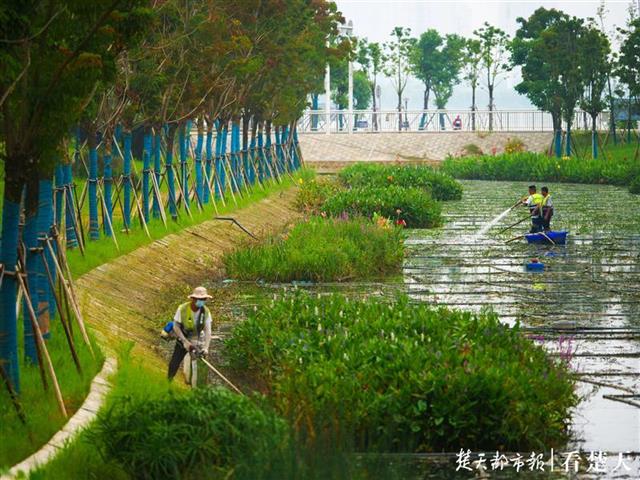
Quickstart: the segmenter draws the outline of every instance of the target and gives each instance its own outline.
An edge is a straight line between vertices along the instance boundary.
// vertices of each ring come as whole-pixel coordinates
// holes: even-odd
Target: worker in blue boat
[[[550,222],[554,212],[554,207],[548,187],[544,186],[541,189],[542,198],[541,209],[543,229],[546,232],[551,230],[550,226]]]
[[[528,197],[524,197],[521,203],[529,208],[532,224],[530,233],[538,233],[544,230],[542,211],[542,203],[544,199],[543,195],[537,193],[537,189],[536,185],[530,185],[528,189],[529,193]]]

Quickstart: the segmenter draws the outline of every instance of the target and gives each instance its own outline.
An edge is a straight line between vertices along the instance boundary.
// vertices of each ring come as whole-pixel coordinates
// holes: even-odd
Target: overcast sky
[[[434,28],[443,33],[455,33],[465,36],[469,36],[486,21],[505,30],[512,36],[517,27],[516,18],[529,16],[540,6],[562,10],[569,14],[581,17],[595,17],[600,0],[531,1],[525,0],[478,0],[474,1],[462,0],[335,0],[339,9],[347,20],[352,20],[354,25],[354,34],[359,37],[366,37],[371,41],[384,42],[389,39],[389,34],[396,25],[410,27],[413,35],[417,37],[427,29]],[[527,98],[517,94],[512,87],[518,82],[518,72],[514,72],[502,81],[496,91],[496,108],[530,108]],[[629,4],[639,0],[606,0],[607,15],[605,28],[609,31],[625,24],[628,14]],[[448,104],[449,109],[468,108],[470,104],[470,89],[465,85],[459,85],[454,89],[454,94]],[[420,81],[411,79],[404,94],[409,100],[409,108],[422,109],[422,89]],[[396,103],[395,94],[389,80],[381,78],[383,108],[394,108]],[[486,91],[479,91],[478,108],[485,108],[488,103]]]

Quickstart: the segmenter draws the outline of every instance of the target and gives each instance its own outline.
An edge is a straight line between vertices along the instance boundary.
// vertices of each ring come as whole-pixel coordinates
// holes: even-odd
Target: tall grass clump
[[[359,187],[341,191],[329,197],[324,203],[322,208],[325,213],[331,216],[364,216],[372,219],[377,214],[393,220],[410,228],[430,228],[438,226],[442,223],[441,210],[440,204],[425,191],[418,188],[406,188],[393,185],[385,187]]]
[[[406,298],[400,297],[390,302],[380,299],[350,300],[340,295],[316,297],[301,292],[272,302],[269,307],[250,313],[249,318],[236,326],[225,345],[232,367],[254,376],[264,387],[277,410],[310,436],[331,430],[338,437],[348,437],[357,451],[458,451],[461,445],[472,450],[493,449],[519,451],[560,446],[566,441],[570,409],[577,404],[573,380],[567,365],[550,357],[542,347],[525,338],[517,326],[512,328],[501,323],[494,313],[477,314],[413,304]]]
[[[444,172],[461,179],[501,180],[522,181],[548,181],[570,183],[628,185],[632,179],[640,173],[640,165],[629,158],[606,158],[593,159],[589,158],[567,157],[557,158],[538,153],[528,152],[521,152],[494,156],[488,155],[459,158],[446,158],[441,167]]]
[[[462,199],[462,185],[449,175],[424,165],[388,165],[364,163],[358,163],[342,170],[338,175],[341,182],[348,187],[352,188],[365,187],[375,187],[398,186],[408,188],[414,187],[426,190],[434,199],[442,201]]]
[[[308,220],[297,224],[284,234],[269,237],[265,241],[248,243],[224,257],[227,274],[233,278],[244,280],[262,280],[274,282],[307,281],[341,281],[349,279],[377,278],[400,270],[404,253],[403,230],[380,218],[376,223],[364,218],[355,218],[347,220],[317,217],[312,217]]]
[[[640,195],[640,174],[637,175],[631,182],[629,186],[629,192],[636,195]]]
[[[197,389],[184,393],[148,400],[135,400],[125,397],[99,415],[90,437],[103,456],[115,460],[134,479],[184,478],[206,465],[207,474],[221,473],[220,478],[230,478],[221,474],[238,475],[238,471],[260,463],[267,472],[270,460],[278,457],[286,441],[288,430],[284,421],[247,398],[218,387]]]

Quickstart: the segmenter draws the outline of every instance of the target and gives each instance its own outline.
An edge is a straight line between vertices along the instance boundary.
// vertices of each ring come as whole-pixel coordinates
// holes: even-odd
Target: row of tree
[[[296,121],[306,107],[308,95],[321,90],[325,65],[347,55],[350,41],[338,39],[338,26],[343,20],[333,2],[296,0],[96,0],[24,0],[0,4],[0,150],[4,174],[4,187],[0,257],[0,364],[17,391],[19,386],[16,304],[19,275],[26,274],[30,303],[40,319],[54,317],[50,289],[43,272],[54,259],[44,245],[62,216],[59,209],[71,183],[69,163],[79,156],[80,144],[85,138],[88,148],[88,183],[90,240],[98,238],[99,189],[102,185],[102,210],[107,212],[106,234],[113,234],[110,217],[113,178],[112,159],[119,155],[124,161],[121,183],[124,194],[125,229],[137,185],[131,177],[132,132],[140,128],[144,133],[145,180],[141,186],[145,218],[149,211],[149,192],[154,190],[154,182],[164,181],[169,190],[168,206],[172,217],[177,218],[176,186],[186,209],[190,198],[203,201],[209,185],[216,184],[214,195],[222,195],[225,187],[216,169],[207,171],[202,165],[203,138],[206,133],[207,163],[211,158],[212,132],[216,133],[216,155],[224,151],[228,130],[231,134],[232,161],[221,167],[235,180],[228,185],[237,190],[241,181],[256,182],[255,164],[248,163],[248,151],[259,143],[269,146],[273,130],[279,145],[294,138]],[[33,342],[33,326],[25,316],[25,354],[37,363]],[[194,163],[187,163],[190,128],[196,126],[198,137]],[[72,209],[66,228],[74,227],[78,217]],[[174,148],[178,152],[181,170],[173,167]],[[102,156],[103,175],[98,175],[98,156]],[[194,178],[194,188],[185,182]],[[70,195],[65,204],[75,204]],[[162,200],[152,194],[154,203]]]
[[[621,45],[619,52],[612,51],[611,43],[604,29],[604,3],[598,10],[597,20],[577,18],[555,9],[538,8],[528,19],[517,18],[519,26],[513,39],[501,29],[486,23],[468,39],[454,33],[444,35],[431,28],[415,39],[408,28],[396,27],[391,33],[391,40],[382,44],[359,39],[352,59],[361,67],[354,74],[354,104],[359,108],[368,108],[371,103],[376,111],[376,88],[379,74],[390,78],[397,97],[397,110],[401,112],[403,94],[409,78],[413,76],[424,84],[424,110],[428,109],[432,97],[438,109],[444,109],[458,83],[466,82],[471,90],[471,111],[477,111],[476,92],[481,85],[489,95],[488,111],[495,109],[495,87],[514,66],[521,68],[522,80],[515,88],[537,107],[552,114],[555,130],[560,130],[563,118],[569,133],[576,108],[580,107],[592,116],[594,131],[596,116],[608,107],[612,113],[611,129],[615,139],[614,107],[616,98],[624,98],[629,104],[637,102],[640,83],[640,21],[631,8],[628,26],[617,29]],[[345,67],[338,64],[334,67],[338,73],[334,88],[334,100],[342,109],[347,104]],[[472,129],[475,129],[475,115],[471,113]],[[491,130],[493,117],[490,113],[489,120]],[[570,153],[570,139],[566,146]]]

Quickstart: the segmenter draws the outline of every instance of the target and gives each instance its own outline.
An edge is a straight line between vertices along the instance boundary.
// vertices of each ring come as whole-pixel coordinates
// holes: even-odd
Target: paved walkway
[[[507,141],[516,138],[520,139],[530,151],[545,151],[550,145],[552,138],[552,132],[428,132],[418,133],[404,132],[402,133],[340,134],[300,134],[299,139],[305,161],[310,165],[320,170],[335,170],[351,162],[363,161],[382,162],[399,161],[427,162],[438,163],[448,156],[462,154],[467,146],[474,145],[486,153],[502,152]]]

